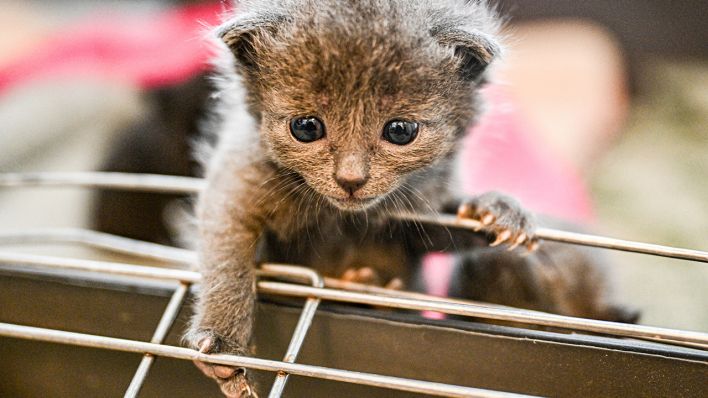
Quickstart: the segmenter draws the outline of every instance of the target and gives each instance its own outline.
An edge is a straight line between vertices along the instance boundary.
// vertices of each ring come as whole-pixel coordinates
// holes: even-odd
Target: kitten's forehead
[[[358,107],[367,106],[403,111],[414,105],[424,106],[435,99],[431,92],[439,92],[440,88],[454,84],[454,66],[449,51],[435,42],[427,31],[413,29],[411,21],[406,21],[402,9],[378,9],[362,6],[342,11],[341,5],[336,14],[325,10],[302,19],[278,32],[261,55],[262,73],[276,95],[309,107],[336,107],[340,109],[354,109]]]

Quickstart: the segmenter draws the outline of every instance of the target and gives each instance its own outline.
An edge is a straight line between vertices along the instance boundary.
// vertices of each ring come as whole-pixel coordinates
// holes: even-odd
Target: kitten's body
[[[203,351],[247,354],[253,321],[254,271],[259,260],[308,265],[325,275],[339,277],[349,269],[369,267],[375,271],[369,282],[385,284],[398,277],[413,286],[418,263],[424,254],[432,250],[463,251],[486,245],[484,235],[398,221],[388,216],[402,212],[456,212],[460,204],[466,204],[460,215],[484,221],[489,235],[523,247],[534,245],[532,220],[511,199],[492,193],[464,201],[458,198],[450,177],[460,139],[480,114],[477,91],[485,79],[485,68],[500,51],[496,39],[499,20],[482,3],[459,0],[416,1],[396,0],[262,0],[242,3],[238,15],[219,30],[225,44],[219,67],[218,141],[206,167],[207,188],[200,196],[197,208],[200,265],[204,276],[192,326],[186,338],[192,346]],[[554,256],[551,244],[527,258],[493,249],[499,256],[477,256],[487,278],[475,277],[467,260],[461,271],[491,288],[468,292],[473,283],[461,275],[455,289],[458,295],[495,298],[497,302],[576,315],[608,317],[608,309],[592,261],[582,261],[579,273],[589,277],[572,280],[535,278],[539,264]],[[207,374],[217,379],[226,395],[247,396],[251,390],[245,372],[199,364]],[[326,125],[326,135],[312,142],[299,142],[287,129],[292,118],[314,115]],[[416,138],[403,146],[382,139],[383,126],[396,119],[415,121],[421,126]],[[557,289],[560,282],[586,295],[545,295],[545,289]],[[508,272],[496,259],[509,258],[517,271]],[[582,303],[573,306],[558,299]]]

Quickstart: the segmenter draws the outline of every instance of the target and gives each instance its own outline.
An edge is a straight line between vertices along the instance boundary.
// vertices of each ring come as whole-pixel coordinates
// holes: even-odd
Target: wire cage
[[[124,390],[124,397],[149,396],[194,396],[174,386],[185,379],[173,378],[152,390],[143,389],[157,357],[236,366],[261,371],[258,385],[270,387],[268,396],[393,396],[502,397],[541,395],[604,396],[617,395],[700,396],[708,390],[708,333],[584,319],[374,287],[326,278],[307,268],[281,264],[263,264],[258,272],[259,314],[260,333],[273,341],[257,343],[267,355],[256,357],[203,354],[176,344],[179,329],[172,326],[186,315],[190,294],[199,284],[200,274],[192,269],[197,256],[189,250],[149,243],[87,230],[70,229],[0,231],[0,245],[37,244],[76,244],[168,264],[160,267],[123,262],[49,256],[10,251],[0,247],[0,304],[0,332],[0,355],[19,362],[39,354],[8,347],[30,341],[137,354],[143,356]],[[202,180],[184,177],[106,173],[23,173],[0,175],[0,187],[67,186],[172,193],[196,193],[205,185]],[[71,332],[65,329],[98,330],[66,322],[48,321],[41,316],[60,318],[66,313],[56,302],[75,303],[82,311],[109,312],[122,306],[154,306],[150,319],[133,319],[125,322],[149,328],[153,318],[157,321],[150,338],[117,338],[95,333]],[[708,263],[708,253],[541,228],[538,232],[539,239]],[[460,317],[507,322],[513,327],[452,320],[437,321],[420,317],[418,311],[433,311]],[[400,215],[456,227],[476,228],[475,222],[437,216]],[[22,379],[10,363],[0,375],[0,396],[18,391],[2,387]],[[40,291],[34,303],[20,302],[17,291],[23,287]],[[104,285],[120,286],[121,294],[103,302]],[[328,354],[327,344],[345,347],[342,356]],[[416,340],[427,337],[441,347],[437,352]],[[307,364],[298,360],[307,338],[312,348],[307,352]],[[149,301],[156,290],[168,300]],[[82,296],[76,295],[79,288],[90,289]],[[283,340],[284,352],[274,341]],[[346,370],[355,367],[376,371]],[[103,319],[93,314],[95,324]],[[354,366],[357,360],[367,366]]]

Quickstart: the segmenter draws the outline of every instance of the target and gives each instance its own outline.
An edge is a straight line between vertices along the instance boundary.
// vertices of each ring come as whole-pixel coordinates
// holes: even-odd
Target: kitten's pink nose
[[[365,185],[368,180],[368,176],[364,175],[350,174],[342,174],[338,173],[335,177],[335,179],[339,186],[343,188],[347,192],[352,195],[358,190]]]

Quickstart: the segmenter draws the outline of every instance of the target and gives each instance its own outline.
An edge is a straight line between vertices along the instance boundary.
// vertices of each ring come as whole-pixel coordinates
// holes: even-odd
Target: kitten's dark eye
[[[290,121],[290,128],[291,134],[299,141],[307,143],[316,141],[322,138],[325,134],[324,124],[320,120],[315,117],[297,117]]]
[[[417,136],[419,127],[417,122],[395,120],[390,122],[384,127],[383,136],[385,140],[397,145],[406,145],[413,141]]]

